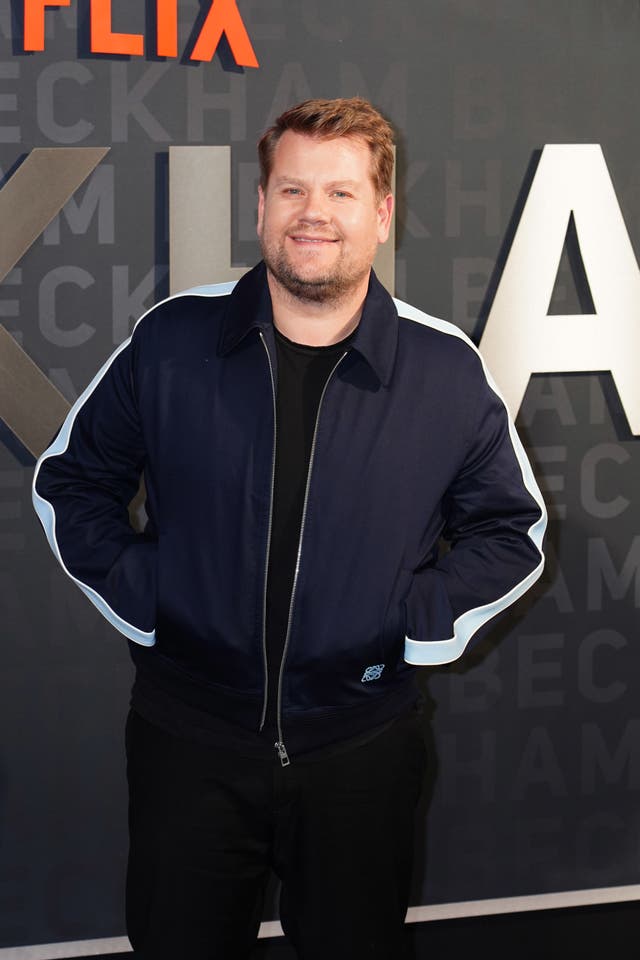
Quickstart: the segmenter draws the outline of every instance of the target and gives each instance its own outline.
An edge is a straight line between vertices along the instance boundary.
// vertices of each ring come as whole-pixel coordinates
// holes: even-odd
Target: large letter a
[[[531,373],[606,371],[612,372],[632,433],[640,435],[640,273],[601,148],[597,145],[545,145],[481,339],[480,349],[515,418],[523,398]],[[579,246],[596,313],[592,315],[547,315],[571,212],[574,218]]]

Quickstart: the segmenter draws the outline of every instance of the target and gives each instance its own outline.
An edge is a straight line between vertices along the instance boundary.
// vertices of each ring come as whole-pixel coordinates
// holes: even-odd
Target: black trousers
[[[271,867],[281,880],[280,917],[284,930],[302,960],[399,960],[407,956],[404,929],[413,858],[414,816],[425,768],[425,749],[417,717],[402,718],[367,743],[314,761],[295,760],[284,769],[277,760],[253,760],[174,737],[131,712],[127,726],[127,749],[130,796],[130,851],[127,884],[127,930],[137,957],[151,960],[247,960],[259,929],[264,891]]]

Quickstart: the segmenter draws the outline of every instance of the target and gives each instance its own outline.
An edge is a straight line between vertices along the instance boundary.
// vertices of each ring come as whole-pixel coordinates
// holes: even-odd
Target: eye
[[[301,189],[296,187],[286,187],[285,187],[282,192],[288,195],[297,196],[302,193]]]
[[[334,190],[333,195],[339,199],[345,199],[351,197],[351,194],[346,191],[342,190]]]

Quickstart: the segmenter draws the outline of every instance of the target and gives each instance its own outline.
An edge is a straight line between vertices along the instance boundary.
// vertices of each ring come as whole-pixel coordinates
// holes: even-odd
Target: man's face
[[[368,276],[378,245],[387,239],[393,206],[392,196],[377,198],[371,176],[371,155],[367,143],[355,138],[317,139],[286,130],[276,145],[271,173],[265,190],[259,189],[258,231],[264,259],[273,277],[294,296],[305,301],[335,302],[356,289]]]

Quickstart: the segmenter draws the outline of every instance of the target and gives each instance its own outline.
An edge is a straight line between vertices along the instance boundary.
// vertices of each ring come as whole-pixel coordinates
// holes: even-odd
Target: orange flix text
[[[210,5],[190,55],[192,61],[211,61],[224,34],[236,63],[245,67],[259,67],[258,61],[248,33],[237,5],[237,0],[210,0]],[[143,56],[145,51],[145,36],[141,33],[116,32],[113,28],[112,0],[90,0],[90,22],[91,52],[95,54]],[[45,8],[69,7],[72,0],[24,0],[24,51],[42,51],[45,47]],[[174,58],[178,56],[178,0],[155,0],[157,26],[155,52],[157,56]]]

